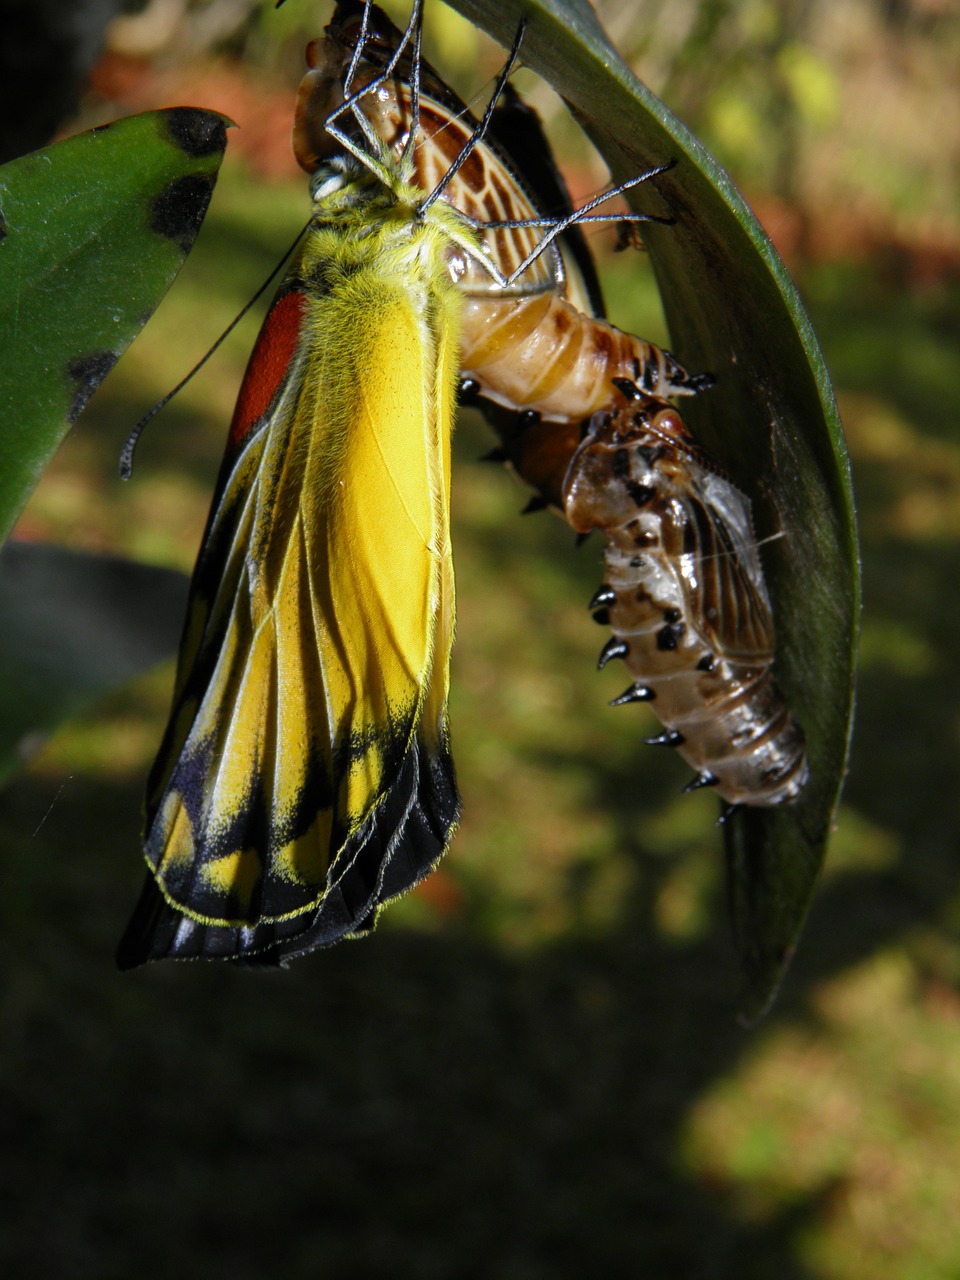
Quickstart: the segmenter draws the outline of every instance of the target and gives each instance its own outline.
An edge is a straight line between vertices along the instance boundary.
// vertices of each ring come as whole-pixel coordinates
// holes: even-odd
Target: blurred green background
[[[638,743],[653,723],[640,708],[609,709],[622,679],[592,670],[604,636],[585,611],[601,572],[597,539],[575,551],[571,532],[549,514],[518,519],[527,495],[508,474],[476,460],[493,442],[483,422],[465,413],[457,432],[454,508],[459,615],[451,714],[465,818],[450,855],[422,889],[387,911],[373,939],[319,953],[274,976],[198,964],[115,974],[111,954],[138,888],[141,786],[166,719],[172,663],[118,692],[52,737],[0,796],[0,1262],[5,1274],[164,1277],[173,1274],[542,1278],[605,1274],[758,1280],[954,1280],[960,1273],[960,879],[956,854],[960,821],[960,615],[953,586],[960,572],[960,22],[951,0],[615,3],[597,5],[618,49],[730,169],[796,275],[839,391],[861,511],[866,595],[859,708],[851,771],[828,864],[798,955],[773,1014],[750,1033],[735,1025],[736,971],[727,929],[716,799],[678,794],[689,773],[679,760]],[[307,198],[286,146],[304,33],[318,34],[326,6],[156,2],[112,27],[70,131],[148,106],[188,103],[224,110],[239,122],[206,226],[178,284],[67,439],[20,522],[18,534],[190,570],[236,389],[257,325],[249,319],[143,438],[132,483],[117,480],[116,455],[133,422],[193,364],[267,274],[306,216]],[[658,341],[666,337],[643,255],[610,257],[610,233],[594,239],[614,321]],[[428,52],[465,95],[483,86],[502,56],[439,6],[428,7]],[[603,172],[546,93],[520,78],[542,110],[577,195],[603,184]]]

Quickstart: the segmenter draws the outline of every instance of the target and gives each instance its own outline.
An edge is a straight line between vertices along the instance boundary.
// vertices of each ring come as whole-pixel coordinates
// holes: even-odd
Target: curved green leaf
[[[181,572],[110,557],[10,539],[0,550],[0,761],[0,783],[8,777],[52,729],[108,691],[171,655],[176,649],[186,603],[188,579]]]
[[[673,346],[687,368],[714,372],[717,387],[682,406],[693,431],[752,499],[759,538],[782,535],[764,547],[763,557],[778,630],[776,672],[807,735],[812,777],[798,803],[780,810],[740,809],[724,824],[734,931],[745,975],[742,1015],[747,1022],[761,1015],[773,997],[803,922],[824,852],[846,765],[851,722],[860,598],[858,553],[850,472],[833,391],[816,338],[793,283],[768,239],[724,170],[661,102],[639,83],[608,43],[584,0],[450,0],[454,7],[509,47],[522,11],[528,20],[521,58],[564,96],[610,166],[614,179],[622,180],[670,160],[674,168],[630,194],[635,210],[672,217],[672,225],[644,225],[644,236],[659,284]]]
[[[218,114],[191,108],[175,108],[121,120],[11,162],[0,169],[0,539],[4,538],[64,434],[108,371],[142,327],[173,280],[201,225],[225,149],[227,120]]]

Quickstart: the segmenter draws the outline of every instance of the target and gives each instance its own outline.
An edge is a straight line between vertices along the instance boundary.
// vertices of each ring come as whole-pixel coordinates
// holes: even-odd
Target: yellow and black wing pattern
[[[444,267],[444,235],[435,218],[401,225],[394,196],[356,198],[355,191],[312,228],[303,252],[268,314],[245,379],[193,581],[169,725],[148,782],[145,845],[148,879],[117,955],[122,968],[165,957],[228,956],[270,964],[370,929],[379,906],[423,878],[444,852],[458,821],[459,804],[449,746],[446,712],[454,613],[454,586],[449,534],[450,444],[458,368],[458,294]]]

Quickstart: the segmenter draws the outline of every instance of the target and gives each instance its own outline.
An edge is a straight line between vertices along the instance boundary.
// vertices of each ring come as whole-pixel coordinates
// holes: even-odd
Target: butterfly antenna
[[[344,80],[345,100],[327,116],[325,126],[327,133],[338,142],[363,165],[379,175],[377,169],[371,165],[371,157],[364,153],[335,123],[339,117],[349,111],[372,148],[372,153],[382,153],[382,141],[371,124],[357,105],[362,98],[374,92],[392,76],[406,47],[414,33],[419,31],[422,24],[422,0],[415,0],[410,19],[386,67],[369,82],[354,92],[349,92],[350,86],[356,74],[368,36],[370,4],[365,4],[361,27]]]
[[[423,12],[423,0],[414,0],[410,18],[398,44],[384,71],[382,79],[386,79],[392,76],[407,45],[413,36],[418,40],[417,46],[419,50],[419,34],[422,28]]]
[[[422,22],[419,22],[413,33],[413,41],[410,90],[411,94],[410,109],[410,128],[402,159],[401,164],[412,163],[420,121],[421,59]]]
[[[344,80],[344,93],[345,97],[349,95],[351,86],[366,43],[369,24],[370,4],[365,2],[360,30],[355,44]]]
[[[181,381],[158,402],[141,418],[130,433],[121,451],[119,461],[119,473],[122,480],[130,479],[133,468],[133,458],[137,443],[143,431],[148,424],[201,369],[255,304],[273,281],[296,248],[310,222],[304,226],[267,278],[200,360]]]
[[[433,204],[438,199],[478,144],[483,140],[494,111],[518,57],[526,26],[526,18],[522,17],[520,21],[513,45],[495,86],[493,94],[477,127],[454,161],[434,189],[419,207],[417,216],[422,218]]]
[[[672,219],[637,213],[591,216],[591,210],[608,200],[660,175],[673,167],[675,163],[673,159],[655,167],[600,194],[565,217],[551,223],[546,219],[512,223],[508,222],[483,224],[491,228],[531,225],[550,225],[550,229],[538,242],[534,248],[512,273],[507,284],[513,284],[541,254],[549,243],[573,225],[597,222],[671,222]]]

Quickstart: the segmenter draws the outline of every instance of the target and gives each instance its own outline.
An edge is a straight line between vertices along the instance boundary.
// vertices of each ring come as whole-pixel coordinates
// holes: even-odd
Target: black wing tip
[[[115,954],[117,967],[122,971],[128,971],[158,960],[224,959],[260,968],[274,968],[283,966],[282,949],[276,944],[274,925],[242,927],[207,925],[194,920],[178,911],[167,902],[152,875],[148,875],[136,905]]]
[[[416,740],[402,761],[393,786],[356,837],[348,841],[337,861],[345,868],[314,910],[273,923],[262,922],[241,926],[203,924],[184,915],[166,901],[153,876],[149,874],[116,952],[116,963],[123,972],[162,959],[222,959],[261,969],[283,967],[289,960],[333,944],[346,937],[361,937],[371,933],[379,906],[412,888],[434,868],[450,842],[461,812],[451,756],[445,742],[437,751]]]
[[[168,949],[157,945],[160,937],[166,934],[163,917],[165,913],[173,914],[152,877],[148,875],[130,919],[118,945],[115,955],[117,967],[122,971],[129,971],[170,953]]]
[[[416,740],[404,757],[393,786],[354,838],[346,844],[339,858],[347,867],[318,907],[308,926],[280,947],[282,957],[294,958],[345,939],[367,937],[374,929],[379,908],[410,890],[431,872],[447,849],[462,812],[452,760],[445,741],[437,751]]]

